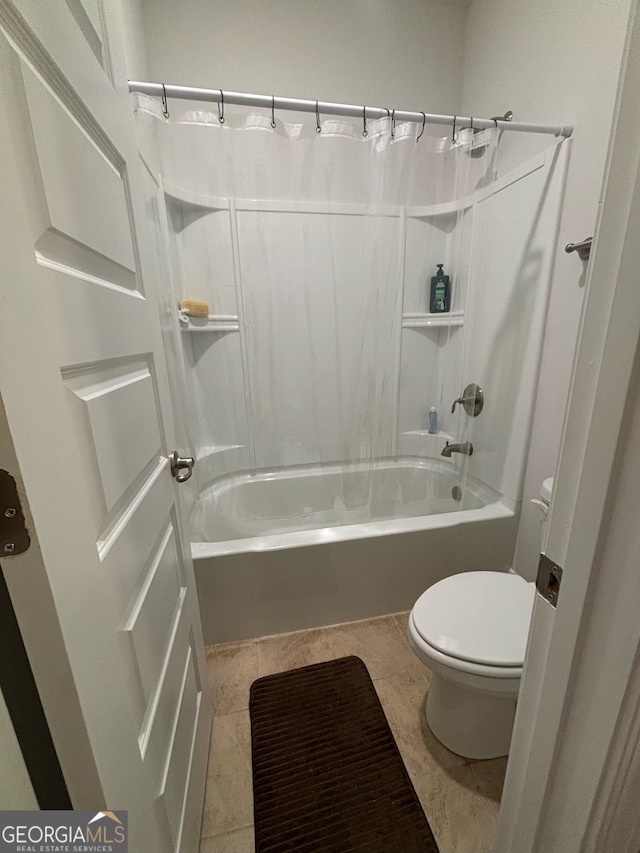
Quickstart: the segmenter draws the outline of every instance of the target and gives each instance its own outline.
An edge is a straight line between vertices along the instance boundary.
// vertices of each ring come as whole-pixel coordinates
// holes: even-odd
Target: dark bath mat
[[[366,667],[360,659],[352,656],[262,678],[252,683],[250,700],[256,853],[435,853],[439,851],[391,732]]]

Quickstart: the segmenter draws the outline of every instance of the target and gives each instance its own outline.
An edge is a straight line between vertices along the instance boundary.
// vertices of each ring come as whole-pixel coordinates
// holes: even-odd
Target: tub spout
[[[441,453],[442,456],[450,458],[453,453],[460,453],[464,455],[471,456],[474,450],[472,442],[454,443],[450,443],[447,441]]]

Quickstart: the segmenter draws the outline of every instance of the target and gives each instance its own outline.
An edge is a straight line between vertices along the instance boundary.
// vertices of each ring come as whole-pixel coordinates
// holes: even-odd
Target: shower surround
[[[369,122],[367,138],[356,120],[323,120],[318,134],[312,117],[271,128],[269,116],[228,113],[222,126],[216,113],[190,110],[159,126],[156,104],[140,95],[138,107],[143,139],[159,129],[158,200],[163,243],[171,250],[171,285],[166,301],[175,307],[182,297],[208,301],[211,315],[205,320],[172,317],[167,333],[176,354],[175,374],[197,463],[191,497],[191,538],[206,643],[216,643],[366,617],[408,608],[427,586],[455,572],[482,569],[506,570],[511,564],[536,387],[568,141],[559,144],[495,181],[496,133],[462,130],[455,141],[425,136],[416,143],[419,127],[389,122]],[[450,314],[429,314],[428,283],[439,262],[452,277],[453,299]],[[470,381],[484,388],[486,405],[478,419],[450,407]],[[440,457],[445,441],[473,441],[473,457]],[[429,407],[438,408],[439,434],[427,433]]]

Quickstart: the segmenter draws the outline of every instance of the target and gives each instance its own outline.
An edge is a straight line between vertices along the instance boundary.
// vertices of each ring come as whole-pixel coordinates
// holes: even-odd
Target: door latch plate
[[[555,609],[556,608],[562,580],[563,569],[544,554],[540,554],[540,558],[536,583],[536,589]]]

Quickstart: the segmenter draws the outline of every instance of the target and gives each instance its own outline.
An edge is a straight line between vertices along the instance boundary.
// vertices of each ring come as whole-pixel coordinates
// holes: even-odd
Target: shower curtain
[[[226,109],[221,123],[219,111],[172,102],[168,120],[154,99],[137,96],[141,149],[155,163],[166,212],[164,237],[175,305],[183,298],[208,302],[209,319],[179,318],[179,355],[183,360],[184,396],[201,497],[192,516],[192,537],[207,542],[217,510],[215,499],[207,499],[207,486],[231,474],[329,468],[335,476],[317,479],[314,489],[271,507],[243,505],[242,513],[279,518],[307,515],[330,505],[343,524],[369,520],[375,496],[388,486],[397,516],[414,496],[379,474],[377,462],[409,455],[424,457],[455,468],[464,487],[468,459],[460,456],[445,462],[439,455],[447,437],[457,439],[459,414],[450,415],[451,402],[462,392],[462,365],[465,360],[463,318],[469,287],[472,222],[465,199],[495,174],[496,133],[459,129],[436,138],[413,123],[396,123],[391,116],[374,121]],[[451,311],[430,315],[429,284],[440,262],[452,281]],[[428,410],[435,407],[440,419],[438,435],[429,436]]]

